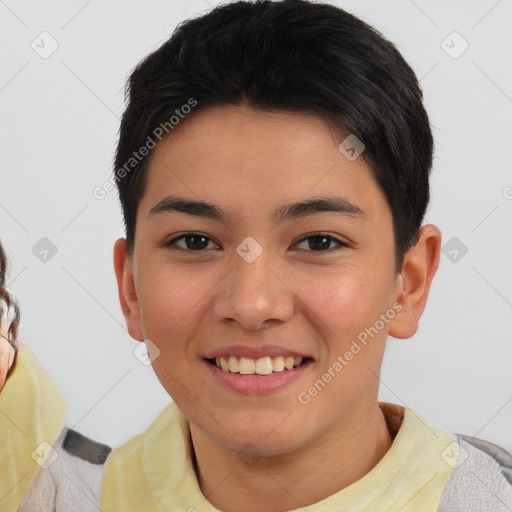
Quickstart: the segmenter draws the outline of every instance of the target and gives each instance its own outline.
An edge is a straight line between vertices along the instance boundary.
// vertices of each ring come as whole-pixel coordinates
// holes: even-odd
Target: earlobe
[[[115,241],[113,255],[115,272],[118,286],[118,292],[120,304],[130,336],[136,340],[140,341],[144,340],[140,310],[136,290],[133,272],[128,256],[126,241],[123,237]]]
[[[439,265],[441,242],[441,232],[435,225],[425,225],[420,228],[418,243],[407,252],[401,272],[397,277],[395,301],[401,306],[401,310],[390,323],[388,332],[391,336],[404,339],[413,336],[417,331],[420,318],[425,308],[431,283]]]

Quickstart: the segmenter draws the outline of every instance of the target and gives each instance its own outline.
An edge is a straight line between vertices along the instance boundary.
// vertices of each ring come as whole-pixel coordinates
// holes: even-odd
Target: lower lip
[[[222,370],[203,359],[205,365],[213,375],[222,385],[235,392],[240,394],[252,396],[261,395],[268,395],[281,390],[285,388],[301,377],[311,364],[311,359],[297,367],[290,370],[284,370],[280,372],[274,372],[268,375],[263,376],[253,375],[244,375],[237,373],[233,373]]]

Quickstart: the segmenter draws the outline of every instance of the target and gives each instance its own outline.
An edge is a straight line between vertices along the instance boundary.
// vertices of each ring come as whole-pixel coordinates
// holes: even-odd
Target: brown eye
[[[198,252],[202,251],[206,249],[208,245],[208,241],[212,241],[210,238],[200,233],[186,233],[188,234],[181,235],[165,243],[165,246],[168,247],[176,246],[183,250],[187,250],[193,252]],[[183,240],[185,245],[178,245],[177,242]]]
[[[308,248],[313,252],[332,252],[340,249],[344,247],[348,247],[348,244],[345,243],[332,236],[326,234],[320,233],[316,233],[302,239],[299,243],[306,241],[308,241]],[[332,242],[336,243],[338,246],[332,249],[330,246]]]
[[[166,242],[163,246],[175,250],[182,250],[186,252],[205,252],[208,248],[208,244],[213,242],[211,238],[200,233],[185,233]],[[298,244],[307,242],[306,250],[309,252],[333,252],[349,246],[348,244],[330,235],[322,233],[314,233],[302,239]],[[338,246],[331,247],[332,242]]]

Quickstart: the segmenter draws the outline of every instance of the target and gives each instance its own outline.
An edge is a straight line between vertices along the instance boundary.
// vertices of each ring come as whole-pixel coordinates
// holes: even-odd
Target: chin
[[[302,440],[305,433],[304,427],[299,428],[292,425],[284,426],[286,420],[279,425],[279,423],[266,424],[255,428],[254,424],[250,425],[242,429],[239,428],[233,432],[233,437],[228,440],[229,449],[236,452],[257,451],[260,455],[271,456],[276,456],[285,454],[293,451],[301,447],[306,442]]]

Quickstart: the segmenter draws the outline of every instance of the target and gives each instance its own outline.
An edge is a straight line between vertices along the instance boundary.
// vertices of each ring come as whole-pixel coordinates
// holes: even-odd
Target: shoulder
[[[53,446],[49,451],[48,455],[27,493],[19,512],[36,512],[50,510],[79,510],[85,512],[97,512],[100,504],[101,485],[105,461],[112,450],[108,445],[97,442],[72,429],[64,428]]]
[[[439,512],[509,512],[512,508],[512,454],[503,448],[485,440],[460,434],[454,434],[460,451],[451,476],[443,492]]]

